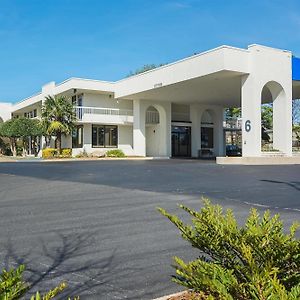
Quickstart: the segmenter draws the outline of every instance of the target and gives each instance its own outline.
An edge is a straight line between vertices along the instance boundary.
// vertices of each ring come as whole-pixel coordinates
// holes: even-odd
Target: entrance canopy
[[[165,66],[116,82],[115,89],[115,98],[169,101],[176,103],[187,103],[192,104],[197,103],[219,105],[226,107],[239,107],[241,104],[241,97],[242,77],[251,73],[256,63],[268,67],[268,61],[259,61],[259,56],[254,63],[251,59],[251,51],[249,51],[254,45],[246,49],[242,49],[224,46],[202,53],[193,56]],[[300,98],[300,59],[292,57],[293,81],[293,98]],[[270,48],[271,53],[276,58],[277,54],[283,55],[286,53],[291,57],[290,52]],[[265,94],[264,98],[268,99],[270,95]],[[280,62],[278,64],[279,68],[283,67]]]
[[[193,56],[179,61],[117,82],[115,92],[115,98],[132,99],[154,100],[165,101],[171,101],[175,103],[200,103],[239,106],[241,97],[241,76],[250,73],[250,67],[248,61],[248,50],[225,46],[224,46],[202,53]]]

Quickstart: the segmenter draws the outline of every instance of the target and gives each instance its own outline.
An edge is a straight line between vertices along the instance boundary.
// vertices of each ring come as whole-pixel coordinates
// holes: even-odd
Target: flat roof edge
[[[179,63],[193,59],[204,55],[210,53],[224,49],[228,49],[238,51],[249,53],[249,50],[247,49],[240,48],[226,45],[222,45],[215,48],[193,55],[184,58],[170,63],[141,73],[139,74],[133,75],[126,78],[121,79],[115,82],[117,85],[117,83],[132,79],[132,78],[136,78],[143,75],[148,74],[152,72],[166,68],[170,66],[175,65]]]
[[[248,46],[248,50],[249,48],[258,47],[256,46],[271,50],[275,51],[280,52],[292,53],[292,51],[284,49],[281,49],[272,47],[259,44],[251,44]]]
[[[108,84],[114,85],[115,83],[115,82],[100,80],[85,78],[75,77],[71,77],[55,85],[57,87],[62,85],[70,81],[75,80],[86,81],[90,81],[99,83]]]

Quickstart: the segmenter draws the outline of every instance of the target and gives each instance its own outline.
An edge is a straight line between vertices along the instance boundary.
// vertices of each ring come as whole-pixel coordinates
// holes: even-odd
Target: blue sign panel
[[[292,57],[292,78],[293,80],[297,80],[300,81],[300,58],[294,57]]]

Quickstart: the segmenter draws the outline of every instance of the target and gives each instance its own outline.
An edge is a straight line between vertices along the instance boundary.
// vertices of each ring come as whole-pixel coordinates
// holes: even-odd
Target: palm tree
[[[72,103],[66,97],[62,96],[47,96],[43,104],[42,109],[42,119],[43,123],[46,128],[46,132],[49,136],[56,135],[56,146],[59,154],[61,152],[61,141],[62,135],[67,135],[71,133],[75,125],[76,117],[75,111]]]

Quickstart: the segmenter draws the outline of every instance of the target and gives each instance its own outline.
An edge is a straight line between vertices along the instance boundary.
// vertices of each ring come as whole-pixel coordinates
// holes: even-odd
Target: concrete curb
[[[180,296],[186,293],[188,291],[184,291],[180,292],[172,294],[158,298],[152,300],[167,300],[172,297],[179,296]]]
[[[91,161],[128,161],[132,160],[135,161],[139,160],[143,161],[150,160],[166,160],[171,158],[165,157],[135,157],[115,158],[110,158],[106,157],[104,158],[71,158],[63,159],[65,158],[59,159],[41,159],[36,158],[30,159],[1,159],[0,157],[0,163],[27,162],[43,163],[48,162],[54,163],[61,162],[70,162]]]
[[[300,156],[296,156],[288,157],[279,157],[273,156],[265,157],[267,156],[257,157],[217,157],[216,159],[216,163],[222,165],[295,165],[300,164]]]

